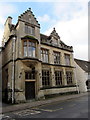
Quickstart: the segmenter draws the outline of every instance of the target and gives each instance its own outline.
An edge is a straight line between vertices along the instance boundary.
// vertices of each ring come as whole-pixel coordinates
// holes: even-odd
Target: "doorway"
[[[35,81],[30,82],[32,81],[27,82],[26,80],[25,85],[25,94],[26,100],[34,99],[35,97]]]

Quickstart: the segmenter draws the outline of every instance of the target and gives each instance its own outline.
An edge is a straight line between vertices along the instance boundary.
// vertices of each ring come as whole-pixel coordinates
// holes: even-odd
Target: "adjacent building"
[[[88,90],[88,86],[86,82],[86,81],[90,81],[90,76],[89,78],[90,74],[90,68],[89,70],[90,66],[90,62],[88,61],[76,59],[74,59],[75,63],[76,71],[76,75],[77,83],[79,86],[79,91],[80,93],[85,92],[89,91]]]
[[[3,99],[7,99],[7,101],[17,102],[24,101],[31,99],[39,99],[44,98],[50,95],[60,94],[69,93],[77,93],[78,89],[77,86],[77,82],[75,76],[75,71],[73,53],[73,47],[71,46],[67,46],[60,38],[60,37],[54,28],[49,36],[40,33],[40,25],[34,15],[30,8],[29,9],[19,16],[16,25],[12,25],[12,17],[8,17],[5,23],[5,26],[3,39],[2,44],[3,44],[2,55],[2,67],[3,75],[2,73],[3,91]]]

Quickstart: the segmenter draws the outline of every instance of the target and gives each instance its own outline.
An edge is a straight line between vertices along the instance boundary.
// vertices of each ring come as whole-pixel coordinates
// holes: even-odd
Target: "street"
[[[88,118],[88,97],[90,97],[90,96],[85,96],[87,95],[80,97],[68,100],[66,100],[62,102],[58,101],[59,102],[55,102],[51,104],[44,105],[37,107],[35,107],[28,109],[21,110],[13,112],[7,113],[2,115],[3,117],[3,119],[1,120],[16,120],[16,118],[26,118],[24,119],[29,118]]]

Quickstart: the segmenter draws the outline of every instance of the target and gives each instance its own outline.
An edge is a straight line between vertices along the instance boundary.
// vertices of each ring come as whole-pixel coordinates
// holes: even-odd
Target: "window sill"
[[[35,82],[37,80],[33,79],[26,79],[25,82]]]
[[[72,87],[76,87],[76,85],[64,85],[60,86],[56,86],[50,87],[52,86],[44,87],[40,88],[40,90],[49,89],[62,88]]]

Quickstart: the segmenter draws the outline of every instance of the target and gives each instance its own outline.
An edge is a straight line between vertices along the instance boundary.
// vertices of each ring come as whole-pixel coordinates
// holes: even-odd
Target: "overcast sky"
[[[78,59],[87,60],[88,60],[88,1],[86,0],[62,0],[64,1],[60,0],[60,2],[53,2],[52,0],[48,0],[48,2],[37,2],[34,0],[33,1],[35,2],[21,2],[21,0],[18,0],[20,2],[15,2],[16,0],[13,0],[13,2],[9,2],[12,0],[4,0],[5,1],[0,0],[3,2],[0,2],[0,45],[1,43],[1,42],[3,34],[5,20],[6,20],[8,16],[12,16],[13,18],[13,23],[16,24],[18,16],[23,13],[23,12],[29,8],[31,8],[34,14],[39,22],[41,27],[41,31],[40,32],[45,34],[48,35],[52,32],[53,28],[54,27],[55,27],[57,32],[60,36],[61,40],[66,44],[72,46],[73,46],[74,52],[74,57]],[[57,1],[59,0],[54,0]],[[28,1],[30,0],[26,0]],[[50,1],[52,2],[49,2]]]

